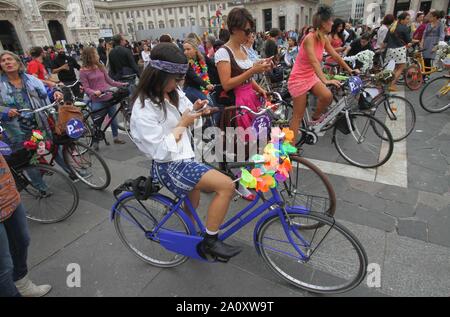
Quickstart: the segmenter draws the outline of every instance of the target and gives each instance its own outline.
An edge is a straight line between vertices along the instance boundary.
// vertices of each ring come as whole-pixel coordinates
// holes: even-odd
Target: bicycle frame
[[[103,129],[99,128],[102,133],[104,135],[106,131],[111,125],[113,121],[117,116],[125,107],[123,101],[122,101],[118,103],[120,105],[119,106],[113,115],[109,120],[105,127]],[[88,114],[84,119],[85,121],[90,118],[94,119],[95,114],[99,113],[103,111],[103,112],[107,111],[108,108],[117,105],[115,104],[111,104],[113,105],[108,105],[108,107],[99,109],[94,111],[90,110],[89,109]],[[96,129],[94,124],[94,127],[92,128]],[[105,113],[105,117],[106,115],[108,113]]]
[[[183,203],[192,215],[202,233],[206,231],[206,229],[188,197],[181,199],[176,202],[165,196],[160,194],[155,194],[151,198],[168,205],[172,205],[171,209],[157,225],[150,232],[146,232],[142,225],[131,215],[132,220],[125,215],[125,218],[145,232],[146,237],[162,244],[166,249],[194,258],[205,261],[208,261],[197,253],[196,245],[204,239],[196,232],[194,224],[182,208]],[[278,190],[276,188],[271,189],[272,197],[269,199],[264,198],[263,194],[259,192],[256,199],[220,227],[220,230],[226,230],[218,237],[222,241],[226,240],[245,226],[268,210],[271,210],[257,222],[254,232],[254,239],[256,244],[256,237],[260,227],[267,219],[276,215],[279,216],[284,230],[289,241],[294,247],[298,253],[297,257],[291,254],[288,254],[306,262],[310,258],[298,246],[298,242],[294,241],[290,228],[292,225],[288,213],[293,214],[307,214],[311,211],[302,206],[286,206]],[[176,213],[181,217],[189,228],[189,234],[174,231],[163,228],[164,224]],[[116,212],[122,213],[116,209],[126,198],[134,196],[132,192],[126,192],[119,197],[117,201],[113,206],[111,212],[111,220],[113,220]],[[311,245],[298,232],[293,233],[301,242],[303,247],[308,247]],[[254,208],[258,203],[261,198],[264,202],[261,206]],[[153,216],[149,213],[150,217],[155,220]],[[130,214],[129,212],[125,207],[126,212]]]
[[[438,71],[438,68],[435,66],[430,66],[432,67],[425,66],[425,61],[422,53],[418,53],[417,55],[412,58],[418,63],[418,64],[420,68],[422,75],[430,75]]]

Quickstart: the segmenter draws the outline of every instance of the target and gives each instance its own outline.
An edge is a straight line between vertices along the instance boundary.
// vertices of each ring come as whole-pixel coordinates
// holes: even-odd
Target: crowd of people
[[[19,120],[19,109],[35,108],[62,97],[56,86],[57,81],[69,86],[79,79],[79,83],[72,88],[74,95],[81,98],[85,95],[92,101],[91,106],[93,110],[107,107],[111,114],[116,110],[108,104],[109,97],[101,94],[110,87],[131,87],[139,77],[138,85],[132,91],[131,132],[138,148],[154,162],[152,169],[153,177],[180,198],[189,196],[195,208],[199,203],[201,191],[214,192],[215,196],[208,209],[204,239],[200,246],[204,253],[229,258],[239,253],[240,248],[226,244],[218,239],[219,228],[225,217],[235,188],[231,178],[195,160],[188,129],[211,111],[206,105],[236,104],[246,106],[255,111],[262,105],[262,98],[267,97],[267,91],[255,81],[255,76],[270,72],[279,64],[292,68],[288,84],[294,107],[289,127],[297,136],[306,105],[306,96],[310,92],[317,97],[317,106],[311,124],[321,122],[323,114],[332,101],[332,94],[327,85],[341,86],[338,81],[327,79],[322,68],[324,53],[328,55],[326,63],[337,63],[347,73],[359,73],[343,60],[343,56],[353,56],[365,50],[385,51],[385,60],[394,60],[396,64],[395,79],[390,89],[397,90],[396,81],[401,75],[406,63],[406,48],[416,44],[425,49],[424,54],[427,65],[432,65],[434,44],[449,37],[448,25],[441,22],[444,17],[442,12],[433,11],[425,15],[419,12],[412,22],[410,13],[401,13],[397,18],[389,14],[385,16],[381,26],[375,29],[364,26],[355,26],[342,20],[333,18],[331,8],[321,5],[313,18],[313,24],[296,31],[283,32],[278,29],[256,33],[253,16],[244,8],[234,8],[228,15],[227,28],[221,30],[218,36],[189,34],[182,40],[164,34],[158,39],[130,43],[120,34],[107,41],[100,39],[98,44],[33,47],[23,57],[7,51],[0,54],[0,106],[2,125],[7,132],[13,149],[20,150],[21,143],[36,127],[52,133],[41,114]],[[49,285],[36,286],[28,278],[26,260],[29,238],[24,209],[6,161],[0,154],[0,296],[43,296],[51,290]],[[250,126],[253,118],[251,114],[244,112],[235,123],[244,129]],[[124,144],[118,135],[117,122],[112,123],[112,133],[115,144]],[[242,198],[250,201],[256,199],[254,194],[241,188]]]

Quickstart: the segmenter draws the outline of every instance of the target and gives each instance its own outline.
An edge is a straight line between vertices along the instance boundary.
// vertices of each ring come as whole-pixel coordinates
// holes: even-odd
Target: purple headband
[[[172,63],[167,61],[157,60],[150,60],[150,66],[157,69],[168,73],[175,74],[186,74],[187,70],[188,70],[189,64],[184,64]]]

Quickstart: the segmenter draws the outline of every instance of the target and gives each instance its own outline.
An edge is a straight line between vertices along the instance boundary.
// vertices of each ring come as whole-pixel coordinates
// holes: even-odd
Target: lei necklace
[[[189,63],[192,67],[197,75],[205,82],[209,85],[211,84],[208,73],[208,69],[205,61],[203,60],[195,60],[191,59],[190,58]],[[205,88],[207,87],[200,87],[200,88],[205,95],[209,95],[209,91]]]
[[[293,131],[287,128],[281,129],[277,127],[271,129],[271,142],[266,145],[263,156],[258,154],[253,156],[249,161],[262,163],[256,165],[256,167],[250,171],[243,168],[241,170],[241,175],[240,184],[247,188],[263,192],[268,192],[271,188],[275,188],[279,182],[285,182],[289,177],[289,173],[292,169],[292,167],[289,155],[297,152],[297,148],[291,144],[294,137]]]

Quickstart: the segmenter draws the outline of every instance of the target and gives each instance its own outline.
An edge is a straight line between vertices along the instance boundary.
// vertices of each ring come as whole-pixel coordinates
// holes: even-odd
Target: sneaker
[[[311,120],[308,122],[309,126],[313,127],[314,126],[319,124],[324,120],[325,116],[323,115],[322,114],[320,118],[315,120]]]
[[[113,144],[126,144],[126,141],[116,138],[115,138],[113,142],[115,143]]]
[[[52,288],[50,285],[42,285],[38,286],[33,283],[28,277],[28,275],[25,276],[25,277],[20,280],[15,282],[16,287],[20,294],[24,297],[40,297],[44,296],[49,293]]]

